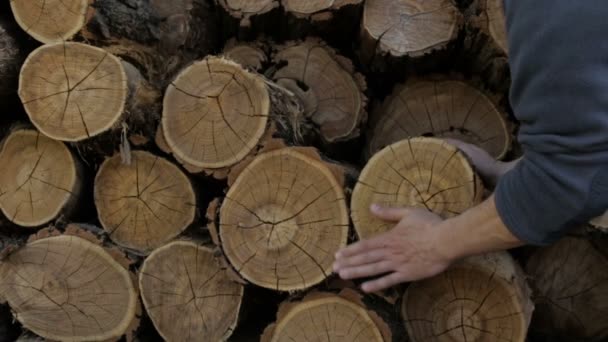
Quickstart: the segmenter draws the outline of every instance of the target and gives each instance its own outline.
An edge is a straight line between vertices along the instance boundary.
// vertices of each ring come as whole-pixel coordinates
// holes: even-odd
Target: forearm
[[[445,254],[448,258],[454,260],[473,255],[489,252],[508,249],[524,245],[524,243],[511,233],[502,221],[496,209],[493,195],[479,205],[470,209],[462,214],[453,218],[448,219],[439,224],[436,237],[437,241],[437,246],[442,249],[440,252]]]

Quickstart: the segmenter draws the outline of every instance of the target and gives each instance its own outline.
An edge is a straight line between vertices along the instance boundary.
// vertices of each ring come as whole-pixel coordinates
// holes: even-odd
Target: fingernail
[[[339,259],[341,256],[341,252],[336,252],[334,256],[336,258],[334,259]]]
[[[339,265],[338,263],[334,263],[332,266],[333,271],[336,272],[339,270]]]
[[[380,211],[381,210],[381,206],[377,204],[372,204],[370,207],[371,211],[376,212]]]

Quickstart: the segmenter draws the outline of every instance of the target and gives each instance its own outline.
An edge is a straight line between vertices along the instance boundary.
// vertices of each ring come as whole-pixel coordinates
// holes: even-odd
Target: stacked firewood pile
[[[504,14],[501,0],[249,0],[10,0],[0,7],[0,341],[157,341],[488,341],[601,340],[608,337],[608,292],[606,238],[596,227],[608,226],[602,217],[552,246],[483,255],[463,260],[439,276],[365,296],[354,282],[342,281],[331,272],[335,252],[348,244],[391,228],[368,212],[370,203],[417,206],[449,218],[481,202],[489,193],[466,156],[440,138],[455,138],[480,146],[497,159],[512,160],[521,155],[515,136],[517,126],[508,104],[509,74]]]

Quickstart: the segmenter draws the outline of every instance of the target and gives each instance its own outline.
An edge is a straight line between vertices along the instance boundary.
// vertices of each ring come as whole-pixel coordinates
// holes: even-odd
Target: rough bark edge
[[[329,56],[333,60],[348,74],[352,77],[353,81],[358,88],[361,101],[359,110],[354,121],[353,127],[349,132],[342,136],[331,139],[322,136],[320,132],[318,133],[321,137],[324,143],[329,144],[352,140],[360,136],[362,131],[366,125],[368,120],[368,110],[369,100],[366,94],[368,89],[366,80],[364,75],[356,70],[352,60],[338,53],[338,51],[332,47],[326,42],[320,38],[316,37],[308,37],[302,40],[291,40],[281,45],[274,47],[271,56],[271,60],[274,66],[266,72],[272,77],[282,68],[277,68],[282,61],[276,56],[285,49],[301,46],[306,46],[310,47],[317,46],[321,47]]]

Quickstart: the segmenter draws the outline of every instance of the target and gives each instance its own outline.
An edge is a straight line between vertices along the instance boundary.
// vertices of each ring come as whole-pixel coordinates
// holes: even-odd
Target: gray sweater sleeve
[[[500,180],[494,193],[498,213],[512,233],[527,243],[539,245],[549,244],[577,225],[599,215],[608,208],[608,38],[608,1],[602,0],[573,1],[569,0],[505,0],[509,48],[509,59],[512,77],[510,100],[515,115],[520,122],[519,140],[524,150],[524,159]]]

